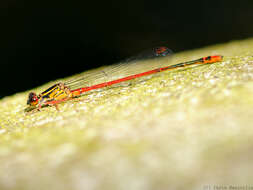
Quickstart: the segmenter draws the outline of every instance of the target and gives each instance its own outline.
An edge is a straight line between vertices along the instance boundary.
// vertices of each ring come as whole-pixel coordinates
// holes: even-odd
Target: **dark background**
[[[143,0],[132,0],[128,1],[114,0],[87,1],[83,0],[70,1],[47,0],[43,1],[35,0],[0,0],[0,7],[1,25],[0,36],[0,78],[1,82],[0,97],[8,95],[35,87],[51,80],[81,72],[88,69],[117,62],[150,47],[165,45],[176,52],[208,45],[252,37],[253,33],[253,1],[240,1],[236,0],[224,1],[211,1],[197,0],[193,1]]]

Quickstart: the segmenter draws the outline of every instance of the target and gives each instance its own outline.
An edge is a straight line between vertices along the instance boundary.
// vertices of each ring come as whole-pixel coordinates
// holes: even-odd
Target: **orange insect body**
[[[56,84],[52,86],[40,94],[38,95],[32,92],[29,95],[27,103],[28,105],[38,107],[39,110],[43,105],[54,105],[57,109],[57,104],[63,101],[65,101],[75,97],[77,97],[85,93],[85,92],[101,88],[109,86],[137,78],[149,75],[168,70],[172,70],[183,67],[200,64],[209,64],[222,61],[223,57],[224,56],[218,55],[213,55],[215,56],[210,56],[201,58],[196,60],[180,63],[177,64],[159,68],[136,74],[131,75],[121,78],[107,82],[105,82],[72,90],[69,88],[67,84],[71,84],[72,80],[71,82],[61,83]],[[155,49],[158,54],[164,53],[168,49],[163,49],[167,47],[160,47],[160,49]],[[79,78],[78,81],[80,80]]]

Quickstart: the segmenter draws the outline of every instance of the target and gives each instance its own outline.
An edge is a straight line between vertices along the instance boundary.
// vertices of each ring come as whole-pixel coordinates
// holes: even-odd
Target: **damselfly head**
[[[34,106],[36,106],[38,103],[38,95],[37,97],[36,93],[33,92],[29,93],[29,94],[27,102],[27,105]]]

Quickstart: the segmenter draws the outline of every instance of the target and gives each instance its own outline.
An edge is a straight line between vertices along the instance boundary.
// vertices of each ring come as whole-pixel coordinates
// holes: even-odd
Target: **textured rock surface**
[[[164,58],[158,61],[170,64],[194,59],[204,56],[216,54],[225,55],[224,62],[181,70],[165,72],[140,80],[133,81],[132,85],[102,90],[83,96],[77,100],[59,104],[60,112],[51,107],[43,108],[40,112],[28,115],[24,113],[25,105],[28,92],[20,93],[0,100],[0,189],[24,189],[28,190],[51,189],[57,190],[70,189],[137,189],[204,189],[205,185],[227,186],[232,185],[253,187],[253,167],[252,163],[253,155],[253,109],[253,39],[248,39],[209,47],[198,50],[179,53],[171,60]],[[39,92],[50,86],[53,82],[33,90]]]

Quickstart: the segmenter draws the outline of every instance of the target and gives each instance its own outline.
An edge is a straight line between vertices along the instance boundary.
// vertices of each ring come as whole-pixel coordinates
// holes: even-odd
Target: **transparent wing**
[[[120,63],[105,67],[102,69],[89,71],[84,74],[81,74],[77,77],[73,79],[69,80],[64,83],[67,86],[71,89],[73,89],[90,86],[96,84],[106,82],[131,75],[137,74],[143,72],[164,66],[165,62],[158,59],[156,60],[158,61],[151,61],[151,59],[162,57],[171,58],[173,54],[171,50],[166,47],[157,47],[144,51],[137,55],[129,58],[124,61],[120,62]],[[168,64],[167,60],[165,64]]]

